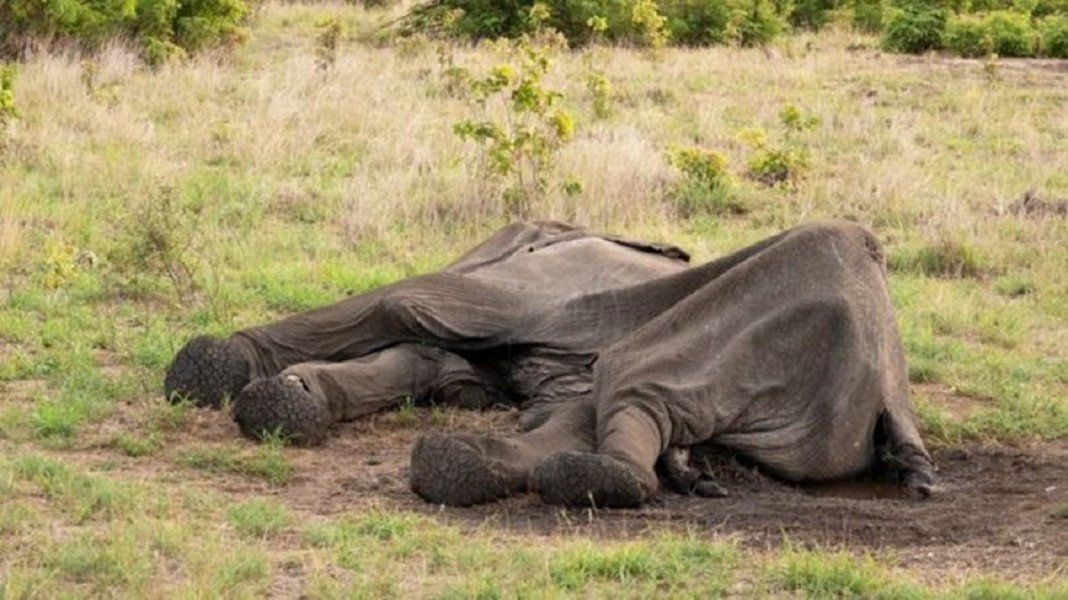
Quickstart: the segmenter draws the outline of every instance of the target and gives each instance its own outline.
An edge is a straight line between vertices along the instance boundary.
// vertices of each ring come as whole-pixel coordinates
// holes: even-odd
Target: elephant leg
[[[562,449],[551,456],[537,467],[534,474],[534,485],[544,503],[573,506],[636,507],[655,496],[659,487],[655,468],[657,461],[666,448],[659,427],[650,415],[638,406],[626,406],[619,409],[606,411],[603,405],[599,407],[597,419],[598,441],[596,452]]]
[[[942,491],[937,473],[937,469],[919,438],[919,434],[911,417],[903,416],[892,410],[888,410],[881,415],[876,428],[875,450],[878,463],[882,468],[888,468],[896,471],[901,481],[909,491],[919,497],[926,498]]]
[[[489,375],[479,370],[461,356],[438,348],[413,344],[402,344],[356,359],[337,363],[319,362],[302,363],[288,367],[278,375],[257,380],[246,387],[238,396],[234,405],[234,416],[244,434],[250,437],[261,437],[265,432],[281,434],[301,444],[312,445],[322,442],[330,425],[340,421],[353,420],[398,404],[407,399],[418,401],[428,399],[469,408],[486,408],[499,398],[499,390]]]
[[[442,272],[412,278],[308,312],[292,316],[273,323],[241,330],[224,340],[203,336],[195,338],[178,352],[166,375],[165,392],[168,399],[189,398],[199,405],[219,407],[225,397],[234,398],[251,381],[276,375],[289,366],[316,361],[339,362],[361,357],[398,344],[415,343],[455,350],[475,350],[504,345],[529,315],[523,297],[473,278],[454,273]]]
[[[410,473],[411,489],[429,502],[457,506],[478,504],[529,491],[531,476],[537,466],[552,453],[560,451],[590,452],[594,446],[595,409],[589,400],[579,400],[559,408],[541,427],[513,437],[501,438],[468,434],[432,434],[421,438],[412,449]]]

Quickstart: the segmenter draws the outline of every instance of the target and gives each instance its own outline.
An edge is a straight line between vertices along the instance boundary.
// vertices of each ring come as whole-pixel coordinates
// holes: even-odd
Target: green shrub
[[[1041,40],[1041,53],[1046,56],[1057,58],[1068,59],[1068,16],[1052,16],[1041,20],[1038,24]]]
[[[1037,0],[1031,11],[1031,15],[1035,18],[1040,18],[1053,15],[1068,16],[1068,0]]]
[[[780,111],[779,118],[783,131],[780,142],[776,143],[769,140],[765,131],[761,129],[747,129],[740,132],[739,138],[753,149],[748,161],[749,177],[768,186],[782,186],[796,187],[805,176],[810,166],[810,153],[802,138],[804,133],[815,128],[819,123],[819,118],[812,116],[805,116],[800,109],[793,105],[787,105]]]
[[[477,116],[454,123],[453,131],[461,139],[472,142],[479,149],[473,165],[484,194],[495,195],[500,191],[504,212],[513,217],[524,217],[532,202],[543,197],[546,190],[548,176],[562,147],[574,134],[574,122],[569,112],[558,107],[564,95],[545,86],[543,81],[549,71],[550,62],[545,53],[525,40],[513,43],[512,50],[518,57],[517,66],[503,64],[493,67],[483,78],[462,77],[468,87],[465,91]]]
[[[975,16],[963,16],[952,20],[947,27],[945,38],[946,47],[965,57],[979,57],[993,54],[1010,57],[1026,57],[1035,55],[1038,44],[1038,36],[1030,24],[1030,20],[1026,14],[1007,11],[998,11],[981,17]]]
[[[853,25],[859,30],[868,33],[876,33],[882,31],[885,8],[885,2],[882,0],[855,0],[852,7],[853,13]]]
[[[793,0],[792,10],[786,10],[780,9],[780,14],[788,17],[789,23],[794,27],[818,31],[828,22],[832,10],[836,9],[838,4],[837,0]]]
[[[15,104],[14,87],[16,72],[14,66],[0,65],[0,156],[7,145],[8,133],[10,126],[18,117],[18,112]]]
[[[680,216],[689,217],[699,214],[717,214],[725,212],[743,212],[741,207],[730,200],[731,180],[727,170],[727,158],[722,152],[696,147],[674,149],[668,153],[669,162],[683,175],[672,190],[672,198]]]
[[[893,11],[885,28],[882,39],[882,47],[890,52],[919,53],[940,48],[947,21],[946,11],[938,6],[915,0]]]
[[[963,16],[948,22],[945,38],[945,47],[964,57],[984,57],[990,55],[993,51],[993,40],[988,34],[982,19],[972,16]]]
[[[9,9],[0,12],[0,56],[17,56],[26,45],[36,40],[53,40],[74,44],[91,51],[110,39],[127,38],[135,40],[141,47],[144,59],[152,63],[209,47],[240,42],[245,37],[240,23],[249,10],[244,0],[90,0],[6,0]]]
[[[412,9],[403,20],[403,32],[444,32],[461,37],[477,39],[512,38],[534,34],[540,26],[557,31],[574,47],[597,41],[630,43],[654,47],[670,42],[685,45],[700,45],[735,43],[745,46],[765,45],[784,29],[785,19],[793,10],[793,5],[779,9],[769,0],[545,0],[541,3],[530,0],[433,0]],[[821,7],[833,0],[806,0],[805,13],[797,18],[807,26],[821,23]]]
[[[175,43],[186,50],[193,52],[220,45],[231,46],[243,42],[246,36],[245,30],[239,26],[249,10],[245,0],[181,0],[174,22]]]
[[[667,25],[672,42],[685,45],[714,45],[728,42],[727,31],[732,18],[732,11],[727,2],[704,0],[662,0],[660,4],[661,11],[667,19]]]
[[[785,26],[784,20],[769,0],[741,0],[732,10],[732,17],[727,30],[727,39],[731,40],[744,47],[753,47],[765,45],[781,33]]]
[[[985,13],[998,10],[1006,10],[1014,7],[1015,0],[941,0],[944,7],[956,13]]]
[[[985,31],[992,41],[993,52],[1002,57],[1027,57],[1034,56],[1038,43],[1037,35],[1032,27],[1030,18],[1027,14],[1011,11],[996,11],[986,16],[983,21]]]

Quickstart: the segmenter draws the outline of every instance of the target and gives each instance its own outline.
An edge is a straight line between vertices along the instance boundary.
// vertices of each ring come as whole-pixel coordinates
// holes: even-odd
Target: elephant
[[[780,479],[793,482],[845,479],[874,471],[895,473],[907,489],[923,498],[938,490],[936,469],[919,434],[909,393],[905,356],[888,292],[884,251],[872,233],[852,222],[826,221],[798,226],[699,266],[690,266],[688,253],[674,246],[592,233],[557,222],[517,223],[503,229],[445,268],[356,295],[335,304],[234,333],[228,338],[195,337],[176,354],[164,381],[165,394],[216,408],[231,398],[234,418],[245,436],[276,432],[307,446],[324,442],[332,423],[359,418],[412,398],[474,408],[513,403],[521,409],[519,433],[506,437],[463,434],[426,434],[413,445],[409,472],[411,489],[428,502],[464,507],[532,491],[548,504],[634,508],[656,497],[662,480],[677,491],[711,497],[728,493],[716,480],[688,465],[688,448],[708,443],[728,448]]]

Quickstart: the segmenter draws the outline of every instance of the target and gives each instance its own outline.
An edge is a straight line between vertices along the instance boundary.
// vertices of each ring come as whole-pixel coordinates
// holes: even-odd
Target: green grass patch
[[[787,547],[778,558],[771,563],[766,574],[773,588],[800,593],[809,598],[832,598],[849,597],[853,598],[914,599],[926,598],[931,595],[921,587],[890,579],[884,568],[869,556],[857,557],[845,552],[831,552],[800,550]]]
[[[720,596],[726,592],[731,581],[732,568],[738,560],[738,551],[729,544],[704,541],[691,536],[666,535],[652,540],[628,541],[606,547],[590,542],[579,543],[554,554],[549,561],[549,574],[554,586],[566,591],[580,591],[601,582],[617,583],[634,590],[643,589],[660,592],[684,592],[702,597]]]
[[[901,246],[892,248],[887,258],[887,265],[891,270],[933,276],[953,278],[974,278],[984,274],[989,268],[975,245],[968,242],[946,238],[932,243],[925,243],[913,246]]]
[[[82,523],[96,519],[110,519],[124,516],[136,509],[142,510],[146,508],[141,499],[141,490],[132,485],[119,483],[103,477],[88,475],[75,471],[65,464],[56,460],[34,455],[18,457],[10,464],[17,480],[32,484],[39,490],[74,523]]]
[[[178,455],[179,462],[185,466],[214,473],[240,474],[264,479],[275,485],[282,485],[288,482],[293,474],[293,468],[284,455],[282,442],[267,440],[251,452],[237,445],[213,446],[196,446],[181,450]]]
[[[159,434],[153,431],[150,431],[143,434],[137,434],[121,433],[115,436],[112,441],[112,445],[121,452],[126,455],[132,457],[139,457],[148,456],[156,453],[163,448],[163,442]]]
[[[242,502],[228,509],[227,514],[227,520],[241,536],[252,538],[266,538],[279,534],[289,523],[291,518],[285,506],[275,501],[264,499],[254,499]]]

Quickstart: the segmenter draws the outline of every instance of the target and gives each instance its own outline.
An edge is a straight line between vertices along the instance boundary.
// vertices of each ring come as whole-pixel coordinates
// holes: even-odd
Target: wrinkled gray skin
[[[167,375],[166,394],[216,406],[226,395],[235,396],[234,416],[247,436],[276,430],[308,445],[322,442],[331,423],[358,418],[413,397],[480,409],[498,403],[519,403],[523,433],[505,439],[467,434],[423,436],[412,449],[411,488],[430,502],[466,506],[533,490],[546,502],[571,505],[638,506],[657,494],[656,465],[675,490],[707,496],[725,495],[726,489],[687,466],[687,447],[708,443],[725,446],[751,459],[771,473],[792,482],[850,478],[875,468],[896,470],[906,486],[925,496],[935,488],[935,470],[917,432],[908,392],[904,355],[887,293],[882,249],[870,233],[852,223],[824,222],[795,228],[705,265],[688,267],[686,254],[676,248],[593,235],[559,223],[517,224],[502,230],[443,271],[412,278],[320,309],[236,333],[227,340],[197,338],[179,352]]]

